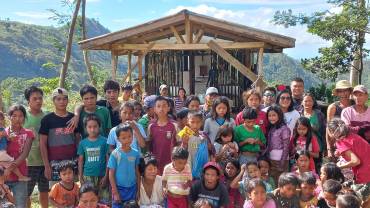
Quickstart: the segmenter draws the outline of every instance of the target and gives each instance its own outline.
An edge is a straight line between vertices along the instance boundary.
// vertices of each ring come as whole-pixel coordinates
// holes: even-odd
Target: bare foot
[[[19,179],[17,180],[21,181],[25,181],[26,182],[31,180],[31,178],[30,177],[22,176],[17,178]]]

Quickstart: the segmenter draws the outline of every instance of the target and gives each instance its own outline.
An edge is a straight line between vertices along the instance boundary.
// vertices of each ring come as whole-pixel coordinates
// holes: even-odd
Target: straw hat
[[[341,80],[337,82],[334,89],[333,88],[332,93],[335,97],[337,94],[337,90],[341,90],[342,88],[342,90],[346,89],[350,89],[352,92],[353,88],[349,81],[345,80]]]

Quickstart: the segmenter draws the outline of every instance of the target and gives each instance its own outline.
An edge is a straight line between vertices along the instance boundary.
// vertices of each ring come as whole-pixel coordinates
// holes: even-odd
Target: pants
[[[9,187],[13,194],[15,200],[15,204],[16,208],[25,208],[26,206],[26,202],[28,198],[27,193],[28,191],[27,186],[27,182],[21,181],[17,181],[15,182],[8,182],[6,183]]]
[[[124,202],[127,202],[132,200],[136,200],[137,186],[136,184],[130,187],[123,187],[117,186],[118,191],[121,199],[122,203],[112,203],[112,208],[121,208]]]
[[[179,197],[173,197],[169,195],[167,197],[167,208],[188,208],[188,203],[187,196]]]

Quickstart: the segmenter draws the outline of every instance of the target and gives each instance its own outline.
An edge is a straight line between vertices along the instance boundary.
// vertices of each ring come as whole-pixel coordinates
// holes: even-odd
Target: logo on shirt
[[[100,160],[100,147],[95,147],[97,148],[88,148],[86,149],[87,155],[87,161],[90,162],[99,162]]]

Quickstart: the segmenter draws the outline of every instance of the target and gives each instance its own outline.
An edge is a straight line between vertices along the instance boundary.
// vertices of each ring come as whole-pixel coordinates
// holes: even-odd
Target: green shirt
[[[110,113],[108,109],[105,107],[99,106],[97,105],[94,113],[100,120],[101,125],[100,126],[100,133],[103,137],[107,137],[110,129],[112,128],[111,123]],[[91,113],[88,113],[84,110],[82,110],[80,114],[79,127],[82,138],[86,138],[87,137],[87,133],[83,123],[84,118]]]
[[[235,140],[239,145],[239,143],[244,141],[248,138],[252,138],[261,140],[263,144],[266,144],[266,139],[262,131],[258,125],[254,125],[254,128],[252,132],[246,130],[244,126],[242,125],[240,125],[234,128],[234,134]],[[260,150],[260,146],[257,144],[246,144],[241,147],[239,146],[240,151],[243,152],[259,152]]]
[[[44,166],[40,150],[40,143],[39,132],[38,134],[41,125],[41,121],[44,116],[49,113],[43,111],[39,114],[35,116],[33,115],[28,111],[27,112],[27,116],[25,120],[24,127],[24,128],[32,130],[35,136],[35,139],[33,140],[31,148],[27,158],[28,164],[28,166]]]
[[[148,114],[146,114],[142,116],[143,117],[139,119],[138,122],[140,124],[141,124],[147,134],[147,130],[149,125],[150,120]]]

